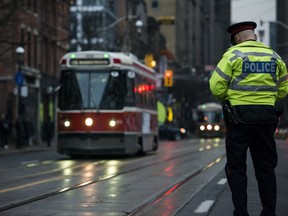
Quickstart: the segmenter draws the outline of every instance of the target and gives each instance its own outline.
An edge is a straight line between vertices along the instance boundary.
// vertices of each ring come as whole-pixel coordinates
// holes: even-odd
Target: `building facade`
[[[153,17],[158,21],[159,25],[159,30],[161,33],[165,38],[165,47],[167,51],[171,52],[172,56],[169,58],[174,58],[175,54],[176,45],[175,44],[175,25],[176,9],[176,5],[177,1],[175,0],[146,0],[147,6],[147,12],[149,16]],[[164,47],[160,47],[161,50]]]
[[[275,48],[278,53],[283,59],[286,63],[287,65],[288,63],[288,39],[287,41],[288,35],[288,16],[287,12],[288,8],[288,2],[284,0],[278,0],[276,1],[277,7],[276,5],[277,11],[277,16],[276,20],[279,21],[278,24],[274,24],[277,34],[275,38],[274,37],[274,41],[276,37],[276,39],[277,43]]]
[[[15,123],[16,119],[20,116],[30,118],[34,127],[35,135],[35,139],[38,143],[41,142],[41,127],[48,118],[55,119],[55,90],[58,85],[57,79],[58,73],[58,63],[60,58],[67,50],[69,38],[68,30],[69,12],[70,2],[65,0],[55,0],[51,1],[45,0],[41,1],[35,0],[6,0],[1,3],[1,12],[0,19],[1,21],[0,30],[0,99],[1,103],[0,108],[1,113],[7,115],[11,123]],[[16,72],[21,72],[24,76],[23,82],[21,86],[21,97],[18,93],[19,85],[15,80]],[[15,51],[17,47],[23,47],[25,51],[23,61],[19,62]]]
[[[141,59],[144,57],[145,50],[143,45],[147,45],[147,20],[146,5],[143,0],[112,0],[108,1],[102,0],[89,0],[91,1],[74,0],[71,5],[70,12],[71,12],[70,29],[70,51],[91,50],[118,51],[127,52],[131,52],[136,55]],[[141,20],[142,24],[141,29],[137,30],[136,21]]]
[[[211,70],[219,60],[224,52],[229,46],[229,36],[226,30],[230,23],[231,11],[230,0],[222,0],[218,1],[214,0],[185,0],[183,1],[177,1],[176,37],[177,42],[176,49],[176,56],[184,67],[192,67],[196,73],[201,73],[204,71]]]

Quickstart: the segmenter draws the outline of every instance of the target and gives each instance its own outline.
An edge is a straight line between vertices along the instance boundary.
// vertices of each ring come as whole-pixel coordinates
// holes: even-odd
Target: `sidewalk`
[[[17,146],[12,144],[12,146],[10,145],[7,149],[3,148],[0,148],[0,155],[3,154],[11,154],[15,153],[30,152],[51,150],[55,150],[56,146],[52,143],[51,147],[47,147],[46,144],[38,144],[31,146],[21,148],[17,148],[15,147]]]
[[[186,204],[175,216],[232,216],[234,208],[232,202],[231,193],[227,183],[220,187],[217,183],[222,179],[227,179],[223,170],[218,176],[214,179],[201,191]],[[277,140],[278,156],[278,165],[276,169],[277,180],[278,188],[278,196],[276,214],[278,216],[288,216],[288,203],[287,199],[288,185],[288,171],[287,167],[288,157],[288,145],[285,140]],[[248,209],[250,216],[259,216],[261,212],[262,207],[258,192],[257,182],[255,178],[254,170],[252,162],[249,153],[248,160],[248,168],[247,172],[248,180]],[[197,213],[196,209],[200,206],[201,203],[209,203],[213,203],[207,212]]]

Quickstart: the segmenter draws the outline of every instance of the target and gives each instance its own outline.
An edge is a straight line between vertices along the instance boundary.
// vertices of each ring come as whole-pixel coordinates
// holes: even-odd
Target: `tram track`
[[[214,160],[203,166],[198,168],[199,169],[195,170],[181,178],[165,189],[153,197],[142,204],[136,207],[130,212],[126,212],[121,216],[134,216],[138,215],[139,212],[142,212],[161,201],[163,199],[182,186],[190,180],[204,172],[208,169],[220,162],[224,157],[225,159],[226,154],[224,154],[219,157],[218,157]]]
[[[135,160],[129,161],[130,162],[123,165],[130,166],[132,163],[132,167],[126,168],[113,174],[107,175],[103,175],[96,178],[89,179],[76,184],[71,185],[71,186],[58,189],[35,196],[12,203],[0,207],[0,212],[1,212],[18,207],[28,204],[54,196],[73,190],[93,184],[94,184],[114,178],[118,176],[123,175],[137,171],[163,163],[180,158],[189,156],[198,152],[199,152],[199,149],[188,152],[182,152],[178,154],[164,159],[160,159],[155,161],[151,161],[151,160],[147,163],[143,165],[138,165],[140,164],[133,165],[135,162]],[[189,180],[207,169],[207,166],[211,165],[211,163],[215,162],[216,159],[207,164],[206,164],[178,181],[170,187],[166,189],[160,193],[152,199],[147,202],[136,208],[127,215],[136,215],[136,213],[148,207],[158,200],[166,196],[168,191],[175,190]],[[49,179],[52,181],[58,180],[64,177],[60,176]],[[95,162],[91,163],[87,163],[86,165],[83,164],[75,167],[87,166],[87,164],[94,164]],[[142,161],[144,158],[137,158],[136,160]],[[40,175],[47,174],[47,172],[43,172],[42,174],[37,174]],[[2,193],[0,189],[0,194],[5,192],[3,189]],[[18,190],[20,188],[15,187],[15,190]],[[29,178],[28,174],[25,178]],[[48,178],[46,182],[50,182]],[[29,186],[33,185],[31,182]],[[207,150],[211,150],[208,147]],[[55,171],[59,173],[59,170]],[[223,155],[220,157],[224,157]]]

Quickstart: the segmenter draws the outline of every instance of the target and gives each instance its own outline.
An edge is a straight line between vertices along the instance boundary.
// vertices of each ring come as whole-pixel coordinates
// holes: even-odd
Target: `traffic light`
[[[164,74],[164,86],[167,87],[172,87],[173,85],[173,71],[171,70],[166,70]]]
[[[156,60],[155,62],[154,57],[152,54],[146,54],[144,59],[145,65],[153,69],[154,67],[155,69],[156,64]]]

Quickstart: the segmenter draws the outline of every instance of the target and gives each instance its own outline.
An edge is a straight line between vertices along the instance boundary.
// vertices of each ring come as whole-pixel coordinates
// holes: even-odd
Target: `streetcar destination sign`
[[[106,58],[102,59],[71,59],[70,62],[71,65],[109,65],[110,62],[109,59],[105,59]]]

